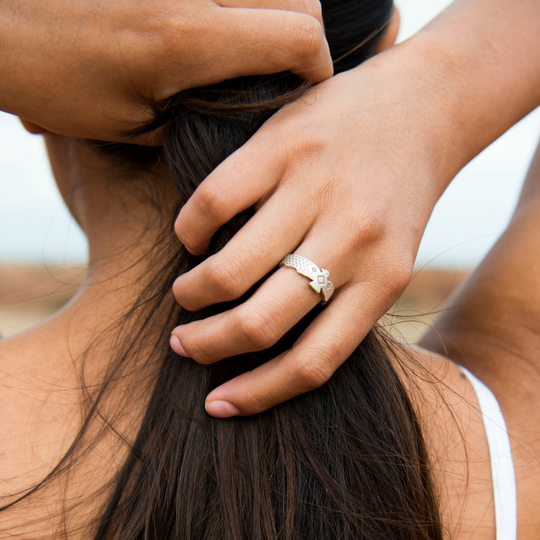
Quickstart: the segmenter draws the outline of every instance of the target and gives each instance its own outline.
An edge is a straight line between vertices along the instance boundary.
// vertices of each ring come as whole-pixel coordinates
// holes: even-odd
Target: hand
[[[426,120],[424,99],[413,99],[418,88],[409,83],[412,72],[398,56],[399,63],[386,69],[377,56],[360,67],[321,83],[302,99],[286,107],[273,116],[247,144],[232,155],[203,182],[180,212],[175,229],[184,246],[196,253],[204,253],[214,232],[239,212],[255,204],[257,212],[222,250],[176,280],[174,292],[178,302],[188,310],[199,310],[208,305],[238,298],[277,265],[286,254],[296,252],[328,271],[337,292],[290,351],[212,391],[207,398],[207,412],[220,417],[258,413],[278,403],[323,384],[359,344],[370,329],[399,296],[409,281],[420,240],[434,205],[453,174],[443,168],[445,155],[437,143],[436,128]],[[322,299],[309,286],[309,281],[291,268],[280,268],[247,301],[232,310],[175,329],[171,343],[175,351],[206,365],[229,356],[270,347]]]
[[[254,204],[258,211],[222,250],[176,281],[173,292],[187,310],[239,297],[278,264],[287,253],[299,253],[327,271],[337,290],[329,303],[287,353],[220,386],[207,396],[207,412],[220,417],[254,414],[324,383],[350,354],[408,283],[419,243],[435,202],[461,168],[517,121],[540,104],[540,31],[540,5],[537,0],[455,2],[415,37],[354,69],[317,85],[309,95],[277,112],[248,143],[223,162],[200,186],[181,211],[175,229],[188,250],[204,252],[213,233],[240,211]],[[230,311],[175,329],[171,343],[176,351],[204,364],[230,356],[269,347],[321,300],[304,278],[288,267],[275,272],[248,301]]]
[[[66,135],[109,140],[121,140],[123,131],[131,129],[152,118],[152,106],[185,89],[210,84],[239,76],[291,70],[316,82],[332,76],[332,66],[323,30],[319,0],[192,0],[188,2],[172,2],[168,0],[113,0],[105,3],[94,0],[75,2],[69,0],[35,1],[6,0],[1,3],[0,20],[2,26],[1,47],[10,52],[0,58],[0,109],[18,115],[41,128]]]

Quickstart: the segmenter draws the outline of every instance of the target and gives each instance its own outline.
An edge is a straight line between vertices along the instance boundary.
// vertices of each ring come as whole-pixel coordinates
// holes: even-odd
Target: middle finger
[[[298,196],[283,187],[271,197],[219,252],[205,260],[192,270],[180,276],[175,282],[173,289],[176,299],[186,310],[195,311],[213,304],[237,299],[280,263],[282,258],[295,250],[314,221],[316,208],[303,208],[299,211]]]

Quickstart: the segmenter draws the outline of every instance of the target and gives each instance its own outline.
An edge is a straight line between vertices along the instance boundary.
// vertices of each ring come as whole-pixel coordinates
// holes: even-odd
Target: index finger
[[[218,0],[217,3],[223,7],[227,7],[269,9],[291,11],[302,13],[315,17],[324,29],[324,24],[322,16],[322,8],[320,0]]]
[[[190,252],[205,253],[212,237],[219,228],[241,212],[252,206],[274,189],[284,173],[286,153],[275,137],[272,142],[272,151],[268,152],[264,147],[270,135],[264,125],[247,143],[232,154],[212,172],[197,188],[181,209],[175,223],[175,232],[181,242]]]
[[[322,24],[317,17],[300,12],[276,9],[232,8],[218,8],[222,11],[217,18],[220,28],[214,28],[214,42],[219,45],[209,49],[208,57],[213,67],[209,75],[215,81],[251,75],[261,75],[289,70],[313,82],[318,82],[333,76],[333,67],[329,50]]]

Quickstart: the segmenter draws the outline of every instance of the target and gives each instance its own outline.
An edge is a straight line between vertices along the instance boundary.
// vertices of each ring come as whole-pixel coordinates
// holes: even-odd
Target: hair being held
[[[35,488],[35,492],[78,465],[100,437],[116,428],[124,414],[135,407],[133,397],[146,404],[126,453],[127,458],[103,490],[106,501],[88,530],[88,538],[124,540],[223,540],[442,539],[442,524],[420,423],[395,366],[399,364],[391,340],[375,327],[325,386],[256,416],[218,420],[204,411],[204,397],[218,385],[287,351],[322,308],[316,308],[269,350],[233,357],[207,367],[179,357],[169,349],[169,336],[173,327],[223,312],[245,301],[253,290],[238,300],[191,313],[176,304],[170,292],[175,278],[203,260],[179,249],[170,231],[179,209],[210,172],[241,145],[280,107],[301,96],[306,87],[292,74],[244,78],[181,93],[156,110],[156,119],[138,132],[163,128],[163,147],[157,150],[117,144],[94,144],[126,178],[138,171],[164,165],[178,191],[177,202],[161,215],[159,240],[145,256],[149,276],[128,313],[109,330],[117,333],[115,357],[98,387],[84,388],[82,427],[76,440],[54,470]],[[335,71],[352,68],[371,55],[376,41],[368,42],[349,55],[344,55],[389,21],[392,1],[360,0],[322,1],[326,30],[333,58],[345,57]],[[252,209],[236,217],[214,235],[207,257],[218,252],[251,217]],[[148,196],[159,202],[161,180],[150,171],[145,179]],[[16,504],[13,500],[0,509],[0,514]],[[165,322],[156,335],[156,320]]]

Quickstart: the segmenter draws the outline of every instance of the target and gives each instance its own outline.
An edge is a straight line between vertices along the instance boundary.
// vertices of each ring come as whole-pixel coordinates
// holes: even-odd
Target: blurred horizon
[[[0,338],[6,338],[31,327],[56,312],[71,299],[85,275],[84,268],[33,264],[0,264]],[[451,295],[459,286],[467,276],[469,272],[456,270],[423,270],[416,273],[398,302],[379,323],[399,339],[404,339],[410,343],[417,343],[424,332],[433,322],[436,316],[444,307]]]

